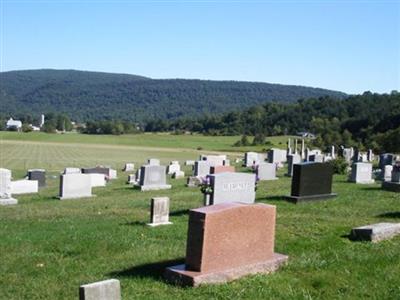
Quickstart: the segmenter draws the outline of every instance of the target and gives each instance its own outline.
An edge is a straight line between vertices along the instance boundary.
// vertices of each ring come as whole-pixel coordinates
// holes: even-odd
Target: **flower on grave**
[[[203,194],[212,194],[213,192],[213,190],[210,183],[210,179],[207,177],[201,177],[200,180],[201,180],[200,189]]]

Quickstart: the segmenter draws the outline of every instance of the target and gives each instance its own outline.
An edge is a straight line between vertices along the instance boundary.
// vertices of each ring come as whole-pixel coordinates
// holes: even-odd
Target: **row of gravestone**
[[[28,173],[26,179],[20,180],[12,181],[12,174],[11,170],[0,168],[0,205],[14,205],[18,203],[18,200],[12,197],[13,194],[19,195],[20,194],[24,194],[37,193],[39,189],[45,187],[46,183],[45,170],[40,169],[36,169],[28,170]]]
[[[236,173],[228,173],[224,172],[208,176],[211,189],[209,195],[207,206],[190,211],[187,243],[186,264],[167,268],[165,275],[168,281],[195,286],[205,283],[216,283],[231,280],[249,274],[274,271],[287,260],[287,256],[274,253],[275,215],[276,208],[270,205],[260,204],[254,204],[256,178],[254,174]],[[290,199],[296,202],[301,201],[328,198],[335,196],[331,191],[333,171],[329,165],[320,163],[302,163],[293,165],[292,189]],[[152,202],[151,224],[168,224],[169,199],[154,198]],[[366,228],[355,228],[353,233],[366,232]],[[386,225],[379,225],[377,231],[385,232]],[[148,167],[163,167],[150,165],[143,168],[143,177]],[[248,250],[249,244],[253,250],[250,255]],[[246,224],[245,228],[242,224]]]
[[[164,275],[167,281],[184,285],[197,286],[202,284],[219,283],[229,281],[245,275],[259,273],[269,273],[276,270],[288,260],[287,256],[274,252],[276,206],[261,204],[254,204],[255,193],[255,175],[240,173],[220,173],[209,176],[212,189],[212,196],[207,206],[190,210],[185,263],[181,265],[173,266],[167,268]],[[331,193],[333,169],[327,164],[319,163],[304,163],[294,165],[294,172],[292,180],[292,194],[290,198],[296,202],[304,200],[311,200],[332,197],[336,195]],[[351,229],[351,238],[376,241],[392,237],[400,233],[400,224],[380,223]],[[151,204],[151,226],[170,224],[168,217],[169,211],[169,198],[153,198]],[[82,295],[91,286],[85,285],[80,288]],[[244,194],[249,195],[247,200],[237,195]],[[218,203],[214,201],[218,196],[222,197]],[[119,283],[115,286],[119,290]],[[252,249],[251,254],[247,249]]]

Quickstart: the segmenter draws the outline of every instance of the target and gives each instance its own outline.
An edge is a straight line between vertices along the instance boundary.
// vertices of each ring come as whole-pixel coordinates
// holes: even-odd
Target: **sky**
[[[49,68],[56,69],[72,69],[134,74],[156,78],[192,78],[216,80],[239,80],[311,86],[337,90],[353,94],[367,91],[386,93],[400,89],[400,1],[347,1],[343,0],[331,1],[265,1],[192,0],[188,1],[168,0],[133,1],[125,0],[108,1],[28,0],[1,0],[0,71]]]

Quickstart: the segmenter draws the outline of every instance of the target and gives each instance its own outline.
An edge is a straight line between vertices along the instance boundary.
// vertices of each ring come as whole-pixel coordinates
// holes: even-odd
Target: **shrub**
[[[328,162],[333,168],[335,174],[342,174],[342,175],[347,173],[348,164],[346,160],[343,158],[337,158],[332,160],[331,160]]]
[[[239,141],[235,142],[233,146],[235,147],[246,146],[250,146],[250,143],[247,136],[245,135],[243,135]]]

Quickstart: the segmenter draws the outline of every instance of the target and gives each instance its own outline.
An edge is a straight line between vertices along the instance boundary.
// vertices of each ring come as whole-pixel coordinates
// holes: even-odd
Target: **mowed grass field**
[[[183,262],[185,254],[188,210],[202,206],[202,195],[198,189],[185,187],[185,180],[168,179],[173,189],[165,191],[140,192],[125,183],[128,174],[120,171],[123,163],[133,161],[138,166],[150,157],[158,157],[165,163],[172,160],[196,159],[201,152],[226,150],[231,158],[240,155],[230,145],[239,137],[196,137],[168,136],[173,140],[182,137],[183,141],[174,146],[165,135],[106,137],[97,136],[0,133],[0,166],[12,169],[14,179],[22,178],[29,167],[43,167],[47,169],[47,186],[37,194],[15,196],[19,201],[18,206],[0,207],[0,299],[78,299],[78,285],[115,277],[121,281],[122,299],[400,299],[400,237],[374,244],[350,241],[347,235],[352,227],[381,222],[400,222],[400,194],[380,190],[380,184],[358,185],[346,182],[346,176],[335,176],[333,189],[339,196],[333,200],[295,205],[284,201],[282,196],[290,193],[290,179],[283,176],[284,170],[279,171],[279,180],[260,183],[257,192],[257,202],[277,205],[276,251],[290,256],[288,264],[274,274],[249,276],[223,285],[183,288],[166,283],[161,276],[165,267]],[[65,166],[92,166],[97,163],[118,167],[118,179],[108,183],[107,187],[95,188],[93,198],[61,201],[54,198],[58,195],[59,173]],[[149,218],[150,199],[155,196],[169,196],[171,200],[170,217],[173,225],[150,228],[145,225]],[[203,139],[203,151],[196,150],[198,141],[192,142],[196,138]],[[131,141],[135,137],[143,140],[142,144]],[[189,174],[191,169],[184,167],[184,171]],[[237,166],[237,170],[249,171]]]

